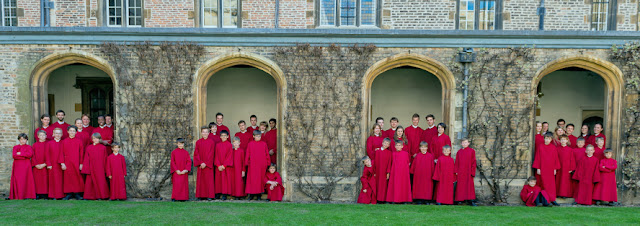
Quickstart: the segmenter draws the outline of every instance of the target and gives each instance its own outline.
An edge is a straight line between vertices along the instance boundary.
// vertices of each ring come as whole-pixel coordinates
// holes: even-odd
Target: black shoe
[[[443,205],[440,203],[436,203],[436,205]]]
[[[595,205],[601,205],[602,204],[601,201],[596,201]]]
[[[72,196],[72,194],[69,194],[65,196],[62,200],[69,200]]]
[[[573,205],[578,205],[578,203],[574,201],[572,204]]]
[[[475,207],[479,205],[475,204],[477,203],[472,201],[471,200],[470,205]]]
[[[83,200],[83,197],[78,193],[75,194],[75,199],[79,200]]]
[[[227,200],[227,195],[222,195],[221,198],[221,200]]]
[[[175,199],[171,199],[171,202],[176,202],[176,200]]]
[[[551,202],[551,204],[553,204],[555,206],[559,206],[559,204],[555,201]]]

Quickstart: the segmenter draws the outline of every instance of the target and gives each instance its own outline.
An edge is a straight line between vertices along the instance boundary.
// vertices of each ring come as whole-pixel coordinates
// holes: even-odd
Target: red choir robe
[[[64,197],[63,184],[63,172],[59,163],[60,155],[62,155],[63,149],[63,145],[62,140],[58,141],[54,139],[54,140],[47,142],[47,154],[46,159],[47,167],[51,166],[52,168],[48,170],[48,183],[49,181],[48,190],[48,194],[49,198],[55,199],[59,199]]]
[[[219,134],[223,131],[227,131],[229,135],[230,133],[231,135],[231,132],[229,128],[224,125],[217,125],[217,134],[218,134],[217,136],[219,137]]]
[[[558,154],[558,158],[561,166],[556,175],[556,195],[560,197],[573,197],[572,180],[572,173],[569,173],[569,171],[575,171],[576,165],[573,149],[568,146],[563,147],[559,146],[556,150]]]
[[[582,147],[584,148],[574,148],[573,151],[574,158],[576,167],[580,164],[580,160],[585,157],[586,157],[586,148]],[[575,199],[577,196],[577,190],[579,183],[580,182],[574,179],[572,175],[572,183],[573,198]],[[575,170],[572,174],[575,174]]]
[[[395,152],[396,151],[395,146],[395,141],[393,138],[392,141],[391,141],[389,149],[393,152]],[[410,148],[406,141],[405,140],[402,151],[409,152]]]
[[[107,199],[110,195],[106,177],[106,171],[107,149],[103,144],[91,144],[85,148],[85,152],[83,160],[83,166],[82,173],[87,174],[84,189],[84,199],[92,200],[99,199]]]
[[[436,137],[438,133],[437,131],[437,127],[435,124],[434,126],[424,129],[423,132],[421,141],[425,141],[426,142],[430,145],[433,141],[434,137]]]
[[[383,137],[386,138],[388,137],[389,138],[393,140],[393,137],[394,139],[396,133],[396,129],[390,128],[390,129],[383,131]]]
[[[63,171],[63,175],[64,187],[63,189],[64,193],[79,193],[84,191],[84,181],[82,176],[80,172],[80,164],[83,163],[84,151],[84,141],[77,137],[72,138],[68,138],[62,141],[63,149],[63,154],[59,156],[61,157],[58,162],[66,164],[67,169]]]
[[[436,191],[436,203],[449,204],[449,205],[453,204],[454,198],[454,183],[456,180],[456,176],[454,173],[454,169],[455,167],[453,157],[443,155],[438,158],[433,177],[433,181],[434,180],[438,181]]]
[[[267,190],[267,197],[269,201],[282,201],[282,200],[285,190],[283,186],[281,177],[279,173],[277,172],[272,173],[268,172],[266,172],[266,174],[264,178],[264,189]],[[277,182],[277,186],[276,186],[272,189],[270,189],[271,185],[266,183],[268,181],[273,181]]]
[[[215,198],[215,193],[214,172],[218,170],[214,164],[214,159],[215,149],[216,145],[212,139],[206,139],[202,138],[197,141],[194,149],[193,158],[194,164],[197,168],[196,189],[196,198]],[[206,166],[203,170],[200,166],[203,162]]]
[[[389,178],[387,190],[386,201],[389,202],[401,203],[404,202],[413,202],[412,198],[410,176],[410,157],[408,152],[404,151],[396,151],[392,153],[392,157],[391,164],[388,165],[386,173],[390,174]]]
[[[569,141],[570,142],[569,147],[573,148],[577,148],[577,137],[573,135],[568,135]]]
[[[31,168],[32,164],[31,159],[34,153],[32,147],[26,144],[24,145],[17,145],[13,147],[13,162],[10,181],[10,186],[9,199],[36,199],[36,189],[34,181],[33,173]]]
[[[600,160],[600,159],[604,159],[605,158],[604,155],[604,151],[606,148],[605,146],[601,147],[599,147],[596,145],[594,145],[594,156]]]
[[[375,150],[375,157],[376,155],[375,162],[371,165],[375,165],[374,166],[376,181],[376,186],[377,192],[376,197],[377,201],[386,201],[386,199],[388,180],[386,176],[388,167],[391,165],[392,156],[392,152],[389,148],[382,150],[379,148]]]
[[[375,176],[375,169],[373,165],[370,167],[364,166],[362,175],[360,179],[362,187],[358,197],[357,203],[366,204],[377,204],[376,189],[376,184],[377,182]]]
[[[37,142],[32,145],[34,153],[32,157],[31,161],[33,168],[33,172],[34,180],[35,184],[36,194],[48,194],[48,174],[46,165],[43,169],[37,169],[35,165],[46,164],[46,159],[47,151],[46,146],[47,142]]]
[[[600,182],[595,185],[593,197],[594,200],[597,200],[609,202],[617,202],[617,190],[616,177],[615,172],[617,168],[617,161],[614,159],[608,159],[606,158],[599,161],[598,168],[600,172]]]
[[[83,142],[83,146],[85,147],[91,144],[92,142],[92,134],[89,133],[88,130],[84,129],[80,130],[78,130],[76,134],[76,137],[80,138]]]
[[[253,134],[253,131],[258,130],[259,130],[259,126],[256,126],[255,128],[251,126],[249,126],[248,125],[247,130],[250,134]]]
[[[34,138],[37,139],[38,135],[37,136],[38,131],[43,130],[46,132],[46,141],[50,141],[53,140],[53,130],[56,128],[52,126],[49,126],[45,128],[43,127],[37,128],[34,133]]]
[[[51,126],[55,128],[59,128],[62,129],[63,134],[62,139],[66,139],[68,136],[67,128],[71,125],[67,124],[69,123],[63,122],[56,121],[51,124]]]
[[[94,127],[90,126],[91,125],[87,126],[83,125],[83,131],[86,131],[89,135],[90,133],[90,137],[93,133],[93,131]]]
[[[544,145],[544,136],[540,134],[536,134],[535,137],[535,147],[539,147],[538,146]]]
[[[446,145],[452,146],[451,144],[451,140],[449,136],[443,133],[442,135],[437,135],[433,138],[433,142],[429,146],[430,153],[432,153],[433,154],[435,159],[437,159],[444,154],[441,152],[443,151],[443,147]]]
[[[584,157],[580,162],[572,178],[579,181],[579,185],[577,190],[577,194],[575,200],[576,203],[584,205],[592,205],[593,202],[594,184],[600,181],[600,172],[598,166],[599,161],[597,157],[593,156],[591,157]]]
[[[261,194],[264,192],[264,188],[263,184],[265,173],[269,165],[270,161],[270,157],[268,153],[268,148],[266,143],[261,141],[251,141],[249,144],[245,154],[245,166],[247,169],[246,174],[246,178],[245,193],[250,194]]]
[[[455,201],[475,200],[476,198],[474,182],[477,167],[475,150],[468,147],[458,150],[456,157],[454,167],[454,171],[456,175],[457,181],[455,196]]]
[[[227,141],[216,144],[215,151],[214,163],[215,167],[215,192],[219,194],[232,195],[233,189],[233,169],[234,155],[232,145],[229,141]],[[219,171],[218,168],[220,166],[224,166],[226,168],[222,171]]]
[[[253,134],[248,132],[248,131],[243,132],[245,133],[239,132],[238,131],[235,135],[235,136],[240,138],[240,148],[244,150],[246,150],[247,147],[249,142],[253,139]]]
[[[367,138],[366,149],[368,157],[373,161],[375,160],[375,152],[376,148],[380,148],[382,145],[382,141],[385,139],[383,138],[385,137],[373,135],[375,136],[370,136]]]
[[[418,127],[413,127],[413,125],[411,125],[405,128],[405,135],[407,139],[409,148],[410,157],[412,160],[414,155],[420,152],[419,147],[419,145],[422,139],[423,134],[423,130],[421,127],[417,126]]]
[[[239,149],[233,150],[233,166],[231,171],[232,173],[232,191],[231,195],[237,197],[241,197],[246,196],[244,182],[244,177],[241,176],[244,171],[246,174],[246,170],[244,162],[245,156],[245,152],[242,148],[237,148]]]
[[[111,177],[110,182],[110,200],[126,200],[127,198],[125,176],[127,175],[126,162],[125,157],[121,154],[112,154],[107,157],[106,172],[108,177]]]
[[[113,123],[109,125],[106,124],[104,125],[112,131],[115,131],[115,127]]]
[[[535,201],[538,196],[538,195],[542,194],[545,199],[549,201],[549,197],[548,193],[538,186],[531,187],[531,186],[527,184],[526,183],[520,193],[520,196],[523,202],[525,202],[526,207],[527,206],[536,206]]]
[[[98,133],[101,135],[101,139],[104,141],[105,141],[110,144],[113,142],[113,131],[109,128],[105,126],[100,126],[102,127],[95,127],[92,132],[94,133]]]
[[[277,164],[277,135],[278,137],[277,129],[274,128],[266,132],[264,140],[267,142],[267,146],[269,150],[273,150],[273,154],[270,154],[271,162],[273,164]]]
[[[219,138],[219,134],[220,133],[216,134],[211,133],[208,138],[208,139],[213,141],[216,144],[222,142],[220,136]]]
[[[410,172],[413,176],[412,199],[433,200],[433,187],[434,189],[433,177],[434,167],[435,167],[433,155],[428,152],[424,154],[421,152],[416,155],[411,165]]]
[[[552,202],[556,200],[556,181],[554,173],[554,170],[559,170],[561,167],[556,148],[551,142],[548,146],[544,144],[539,147],[538,148],[535,153],[533,165],[533,168],[538,169],[541,171],[540,175],[536,174],[537,181],[541,188],[545,190],[549,195],[549,202]]]
[[[172,175],[171,182],[172,180],[172,199],[182,201],[189,200],[189,186],[188,173],[180,175],[177,174],[176,171],[182,171],[184,170],[191,171],[191,167],[192,161],[188,152],[183,149],[177,148],[172,151],[171,156],[170,172]]]
[[[589,136],[589,139],[587,143],[588,144],[592,144],[594,147],[597,146],[596,142],[596,138],[599,137],[603,137],[605,142],[605,147],[606,145],[606,136],[602,133],[598,134],[591,134],[593,135]]]

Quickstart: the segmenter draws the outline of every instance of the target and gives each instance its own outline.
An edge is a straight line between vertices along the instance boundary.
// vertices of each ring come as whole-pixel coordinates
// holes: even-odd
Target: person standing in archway
[[[589,143],[593,145],[593,146],[597,146],[596,139],[596,138],[601,137],[603,138],[605,145],[606,143],[606,138],[604,134],[603,133],[603,127],[601,123],[596,123],[593,130],[594,134],[590,137],[591,142]]]
[[[269,121],[269,125],[271,129],[265,134],[265,140],[267,144],[269,150],[269,154],[271,158],[271,163],[273,164],[277,164],[277,136],[278,136],[277,132],[277,128],[276,124],[277,122],[275,118],[271,118]]]
[[[62,110],[58,110],[56,113],[57,122],[53,123],[52,127],[55,129],[56,128],[60,128],[63,132],[63,134],[62,139],[66,139],[68,136],[67,132],[67,128],[69,125],[64,120],[64,119],[66,115],[64,111]]]
[[[571,124],[571,123],[566,126],[566,135],[568,136],[569,140],[569,146],[572,148],[577,148],[577,137],[572,134],[573,133],[575,128],[574,124]]]
[[[247,173],[245,189],[245,193],[249,195],[248,199],[250,200],[254,197],[259,200],[261,199],[261,194],[264,193],[264,185],[263,183],[266,171],[270,161],[270,157],[268,153],[268,148],[266,142],[261,142],[262,134],[260,131],[254,131],[253,138],[254,136],[254,141],[251,141],[248,146],[246,152],[244,164],[247,169]]]
[[[83,130],[91,136],[92,133],[93,135],[93,131],[94,127],[91,126],[90,123],[90,118],[87,114],[83,114],[81,118],[82,120],[82,124]]]
[[[51,119],[50,115],[48,114],[43,114],[40,118],[41,123],[41,127],[37,128],[34,133],[34,137],[38,137],[38,132],[41,131],[47,132],[46,133],[46,141],[51,141],[53,138],[53,130],[55,129],[54,127],[50,125]]]
[[[214,122],[211,122],[210,124],[209,122],[210,134],[208,138],[214,141],[215,145],[216,144],[221,142],[220,135],[218,131],[217,126]]]
[[[561,169],[560,160],[559,162],[556,146],[552,144],[553,135],[549,133],[544,135],[544,144],[537,148],[534,159],[533,166],[536,170],[536,177],[540,183],[541,187],[548,192],[549,196],[549,200],[552,204],[557,205],[556,201],[556,178],[557,170]]]
[[[111,128],[112,134],[115,129],[115,127],[113,123],[113,118],[110,114],[106,114],[105,117],[105,126],[109,128],[110,130]]]
[[[452,146],[450,137],[446,134],[445,133],[447,126],[445,123],[439,123],[437,127],[438,128],[438,132],[437,136],[433,138],[432,146],[430,146],[431,153],[434,155],[434,159],[438,159],[442,155],[443,147],[446,146]]]
[[[408,142],[410,158],[411,162],[412,161],[419,151],[419,145],[422,138],[423,129],[419,127],[419,122],[420,118],[418,114],[413,114],[412,119],[412,125],[408,126],[405,130],[406,135]]]
[[[438,130],[436,125],[435,124],[435,116],[431,114],[430,114],[425,117],[425,118],[427,122],[428,126],[424,131],[422,137],[422,141],[426,142],[430,145],[433,141],[434,137],[436,137],[438,133]]]
[[[370,136],[367,138],[366,147],[367,156],[372,160],[375,161],[375,150],[376,148],[380,148],[382,145],[383,138],[381,134],[381,128],[378,124],[374,124],[374,125],[370,132]]]
[[[383,136],[392,139],[392,142],[394,139],[395,134],[396,136],[396,129],[397,129],[399,124],[399,120],[395,117],[392,117],[390,120],[390,129],[389,129],[385,131],[384,132]]]
[[[99,133],[101,136],[101,142],[103,145],[107,145],[111,144],[113,137],[113,132],[110,128],[106,127],[105,121],[105,117],[101,115],[102,116],[98,116],[98,121],[99,125],[100,126],[93,129],[93,133]]]
[[[584,123],[581,127],[581,133],[579,137],[583,138],[585,141],[585,146],[589,144],[591,144],[591,137],[590,130],[589,126],[585,124]],[[596,145],[594,144],[592,144],[592,145]]]
[[[209,138],[210,135],[208,126],[203,126],[201,129],[201,138],[197,141],[194,149],[193,158],[194,163],[197,167],[196,190],[196,198],[210,200],[215,198],[214,173],[214,162],[215,142]]]
[[[557,122],[557,127],[565,129],[565,127],[566,121],[563,119],[558,119]]]
[[[227,131],[229,134],[230,132],[229,128],[223,125],[223,121],[224,115],[222,113],[218,112],[216,115],[216,124],[218,133],[221,133],[223,131]],[[218,137],[220,136],[219,134]]]
[[[250,118],[250,124],[251,124],[247,129],[247,130],[251,136],[253,133],[253,131],[258,130],[257,120],[257,116],[255,115],[251,115]]]

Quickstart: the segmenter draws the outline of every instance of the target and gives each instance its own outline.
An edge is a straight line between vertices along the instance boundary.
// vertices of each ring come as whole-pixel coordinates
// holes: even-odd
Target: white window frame
[[[493,13],[494,14],[493,27],[494,28],[490,30],[502,30],[502,24],[503,22],[502,13],[504,1],[502,0],[457,0],[456,17],[456,26],[455,24],[457,30],[470,30],[468,29],[460,29],[460,21],[461,1],[469,2],[473,2],[474,6],[474,18],[471,20],[467,17],[467,20],[464,20],[468,23],[471,21],[473,22],[473,30],[480,30],[480,22],[488,21],[480,18],[481,11],[485,11],[487,16],[491,10],[482,10],[481,7],[482,1],[494,1],[495,3]],[[484,30],[489,30],[487,29],[481,29]]]
[[[590,30],[595,31],[602,31],[615,30],[617,21],[615,20],[617,11],[617,0],[593,0],[591,3],[591,17],[589,22]],[[595,13],[594,9],[597,5],[607,8],[603,12]],[[595,18],[604,18],[604,22],[596,22],[599,20]],[[602,26],[602,28],[599,27]]]
[[[129,2],[132,1],[137,1],[135,0],[114,0],[116,1],[120,1],[121,5],[120,9],[121,11],[121,24],[119,25],[111,25],[110,22],[110,18],[109,11],[110,9],[109,0],[105,0],[104,3],[105,7],[105,20],[104,22],[107,27],[143,27],[144,23],[144,0],[139,0],[140,2],[140,6],[138,7],[131,7],[134,8],[140,8],[141,15],[132,17],[140,17],[141,21],[141,25],[130,25],[129,22],[129,17],[130,19],[129,12]]]
[[[362,0],[355,0],[356,5],[355,14],[356,12],[355,18],[354,25],[342,25],[341,14],[341,4],[343,0],[332,0],[334,3],[334,7],[335,8],[331,9],[334,15],[333,25],[324,23],[322,13],[326,10],[322,6],[322,0],[317,0],[316,7],[316,12],[318,16],[316,18],[317,23],[317,27],[322,28],[378,28],[380,12],[379,11],[379,5],[382,0],[373,0],[373,10],[374,14],[373,16],[374,24],[370,25],[362,25]]]
[[[0,25],[4,27],[6,26],[8,27],[12,25],[7,25],[5,24],[5,20],[6,18],[10,18],[13,22],[15,19],[16,26],[15,24],[16,28],[18,25],[17,8],[17,4],[18,0],[16,0],[15,5],[12,6],[12,5],[5,6],[5,2],[7,2],[11,3],[10,0],[9,1],[5,0],[0,0],[3,2],[0,2],[0,19],[2,20],[0,23]],[[5,7],[9,8],[13,8],[16,13],[15,17],[7,16],[5,14]]]
[[[241,4],[242,6],[242,0],[236,0],[236,10],[237,8],[236,23],[238,23],[234,26],[224,26],[224,11],[225,7],[224,4],[224,0],[212,0],[216,2],[217,21],[217,25],[205,25],[204,21],[205,9],[204,2],[207,0],[200,0],[200,21],[201,27],[208,28],[241,28],[242,18],[242,9]],[[228,9],[233,9],[232,7]]]

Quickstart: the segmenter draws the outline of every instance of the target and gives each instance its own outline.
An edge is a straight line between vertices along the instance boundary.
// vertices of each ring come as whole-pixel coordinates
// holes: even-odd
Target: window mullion
[[[128,2],[130,0],[122,0],[122,27],[128,27],[129,23],[128,20],[128,10],[127,12]]]
[[[1,20],[0,25],[2,25],[4,28],[5,24],[4,7],[4,1],[0,1],[0,18],[2,21]]]
[[[356,27],[360,27],[361,23],[361,0],[356,0],[356,15],[355,25]]]
[[[223,0],[217,0],[218,4],[218,11],[217,15],[218,19],[218,28],[223,28],[223,15],[224,11]]]
[[[341,11],[340,7],[341,3],[341,0],[334,0],[336,1],[335,5],[336,11],[335,9],[336,15],[335,19],[336,21],[335,26],[338,27],[340,26],[341,20]]]
[[[480,2],[479,0],[475,0],[474,3],[474,30],[479,30],[480,16]]]

